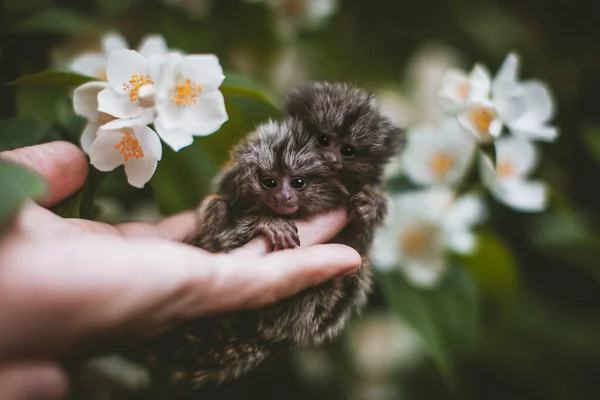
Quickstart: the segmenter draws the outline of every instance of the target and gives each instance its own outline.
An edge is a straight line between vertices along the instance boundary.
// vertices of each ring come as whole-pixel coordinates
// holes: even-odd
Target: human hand
[[[267,254],[267,242],[261,237],[229,254],[212,254],[178,242],[194,231],[195,219],[193,211],[168,218],[155,225],[130,223],[113,226],[87,220],[63,219],[36,204],[28,203],[20,211],[11,229],[0,241],[0,364],[17,363],[25,361],[53,361],[69,355],[103,350],[128,341],[151,338],[186,320],[235,309],[261,307],[337,276],[354,273],[361,263],[358,253],[344,245],[315,245],[331,239],[348,221],[346,213],[341,211],[320,216],[309,221],[297,221],[302,244],[301,248]],[[82,186],[87,176],[87,161],[79,149],[63,141],[0,153],[1,158],[28,166],[41,174],[49,182],[50,192],[41,205],[49,206],[69,196]],[[45,364],[46,371],[55,372],[55,384],[64,386],[65,382],[51,364]],[[7,374],[0,368],[0,386]],[[12,377],[23,377],[11,369]]]

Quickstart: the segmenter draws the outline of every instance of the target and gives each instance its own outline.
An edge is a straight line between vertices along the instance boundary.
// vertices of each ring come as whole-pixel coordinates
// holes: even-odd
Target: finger
[[[56,366],[51,364],[26,364],[24,365],[17,365],[0,367],[0,394],[2,394],[2,399],[11,400],[35,399],[44,400],[52,400],[66,397],[68,387],[66,375]]]
[[[190,210],[169,217],[156,224],[156,227],[167,237],[177,240],[183,240],[196,232],[197,228],[197,221],[196,212]]]
[[[242,254],[226,255],[224,264],[218,270],[220,277],[214,281],[227,283],[226,285],[210,288],[215,291],[207,293],[207,300],[203,308],[195,311],[199,315],[218,313],[242,308],[247,309],[259,308],[293,295],[307,288],[318,285],[338,276],[345,276],[355,274],[361,264],[361,257],[355,250],[345,245],[333,244],[326,244],[297,249],[273,252],[265,256],[249,259]]]
[[[49,183],[49,192],[40,204],[47,206],[51,206],[70,196],[83,186],[87,177],[88,165],[83,152],[73,144],[62,141],[57,141],[0,153],[0,158],[25,166],[40,174]]]
[[[294,221],[298,230],[301,247],[306,247],[318,244],[325,243],[332,238],[346,226],[350,219],[346,210],[338,210],[314,216],[306,220],[298,220]],[[262,237],[258,237],[253,240],[244,246],[230,253],[243,254],[250,256],[262,255],[268,253],[268,241]]]
[[[131,222],[123,223],[113,226],[117,231],[126,236],[135,237],[161,238],[179,241],[181,241],[193,235],[197,226],[195,213],[192,211],[186,211],[179,214],[172,216],[161,221],[154,225],[146,223],[136,222]]]

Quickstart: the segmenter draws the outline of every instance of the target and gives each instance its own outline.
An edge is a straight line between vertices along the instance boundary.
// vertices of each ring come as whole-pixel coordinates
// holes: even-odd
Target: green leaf
[[[70,102],[69,95],[70,89],[64,87],[39,85],[25,85],[17,87],[16,98],[16,108],[18,117],[24,119],[32,119],[44,124],[52,124],[58,122],[60,114],[61,102]]]
[[[462,263],[475,282],[481,296],[489,297],[497,305],[501,307],[510,307],[514,305],[520,290],[516,262],[513,254],[504,241],[491,231],[485,231],[478,235],[478,247],[476,252],[472,255],[461,257]]]
[[[563,210],[559,212],[547,212],[532,220],[529,228],[528,235],[533,245],[537,250],[577,267],[589,274],[600,284],[600,267],[598,263],[600,256],[600,237],[588,226],[584,216],[571,210]]]
[[[472,282],[467,274],[459,268],[451,268],[436,288],[428,290],[413,287],[401,276],[395,273],[378,275],[378,280],[386,297],[392,308],[402,316],[416,331],[422,338],[425,346],[433,357],[444,376],[450,381],[454,381],[453,363],[454,359],[469,347],[474,339],[477,327],[478,301],[475,289]]]
[[[4,151],[33,145],[41,143],[48,132],[48,127],[36,120],[30,119],[8,118],[10,119],[0,119],[0,151]]]
[[[589,125],[583,128],[582,134],[582,138],[586,149],[592,158],[596,163],[600,165],[600,125]]]
[[[259,101],[269,105],[278,110],[279,106],[275,100],[273,95],[268,92],[267,89],[261,86],[255,82],[241,75],[233,74],[227,74],[224,82],[221,86],[220,89],[226,98],[233,97],[242,97]]]
[[[43,179],[31,172],[21,167],[11,163],[0,161],[0,191],[0,231],[5,229],[10,222],[11,217],[25,199],[30,198],[39,199],[46,193],[47,189],[46,184]]]
[[[109,17],[114,17],[132,8],[142,1],[140,0],[98,0],[96,1],[98,9],[101,13]]]
[[[12,32],[27,33],[40,33],[69,34],[96,33],[106,29],[89,18],[83,15],[67,9],[59,9],[55,8],[42,11],[23,20],[11,28]]]
[[[55,70],[49,70],[38,73],[24,76],[10,83],[9,85],[46,85],[50,86],[73,87],[78,86],[91,81],[95,81],[99,80],[96,78],[67,71]]]

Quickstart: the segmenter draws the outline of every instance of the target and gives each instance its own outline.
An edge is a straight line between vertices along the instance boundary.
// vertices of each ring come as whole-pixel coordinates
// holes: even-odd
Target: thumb
[[[66,375],[55,365],[48,363],[42,363],[38,364],[17,364],[0,366],[0,391],[3,400],[51,400],[64,398],[66,396],[68,387]]]
[[[34,171],[41,175],[48,183],[50,192],[42,205],[51,206],[70,196],[84,185],[88,171],[88,164],[82,151],[73,144],[62,141],[52,142],[8,151],[0,152],[0,159],[18,164]]]

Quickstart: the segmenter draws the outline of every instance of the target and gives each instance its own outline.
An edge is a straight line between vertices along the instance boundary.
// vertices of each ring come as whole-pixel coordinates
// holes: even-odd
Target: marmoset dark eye
[[[351,157],[355,155],[356,151],[356,150],[354,147],[350,146],[343,146],[341,149],[341,154],[345,157]]]
[[[319,134],[318,136],[317,134],[317,141],[321,146],[326,147],[330,145],[329,137],[327,135],[323,134]]]
[[[271,189],[276,187],[277,186],[277,182],[274,179],[270,178],[265,178],[261,180],[261,183],[264,188]]]
[[[299,189],[303,188],[306,184],[306,180],[300,178],[296,178],[292,180],[290,184],[294,189]]]

